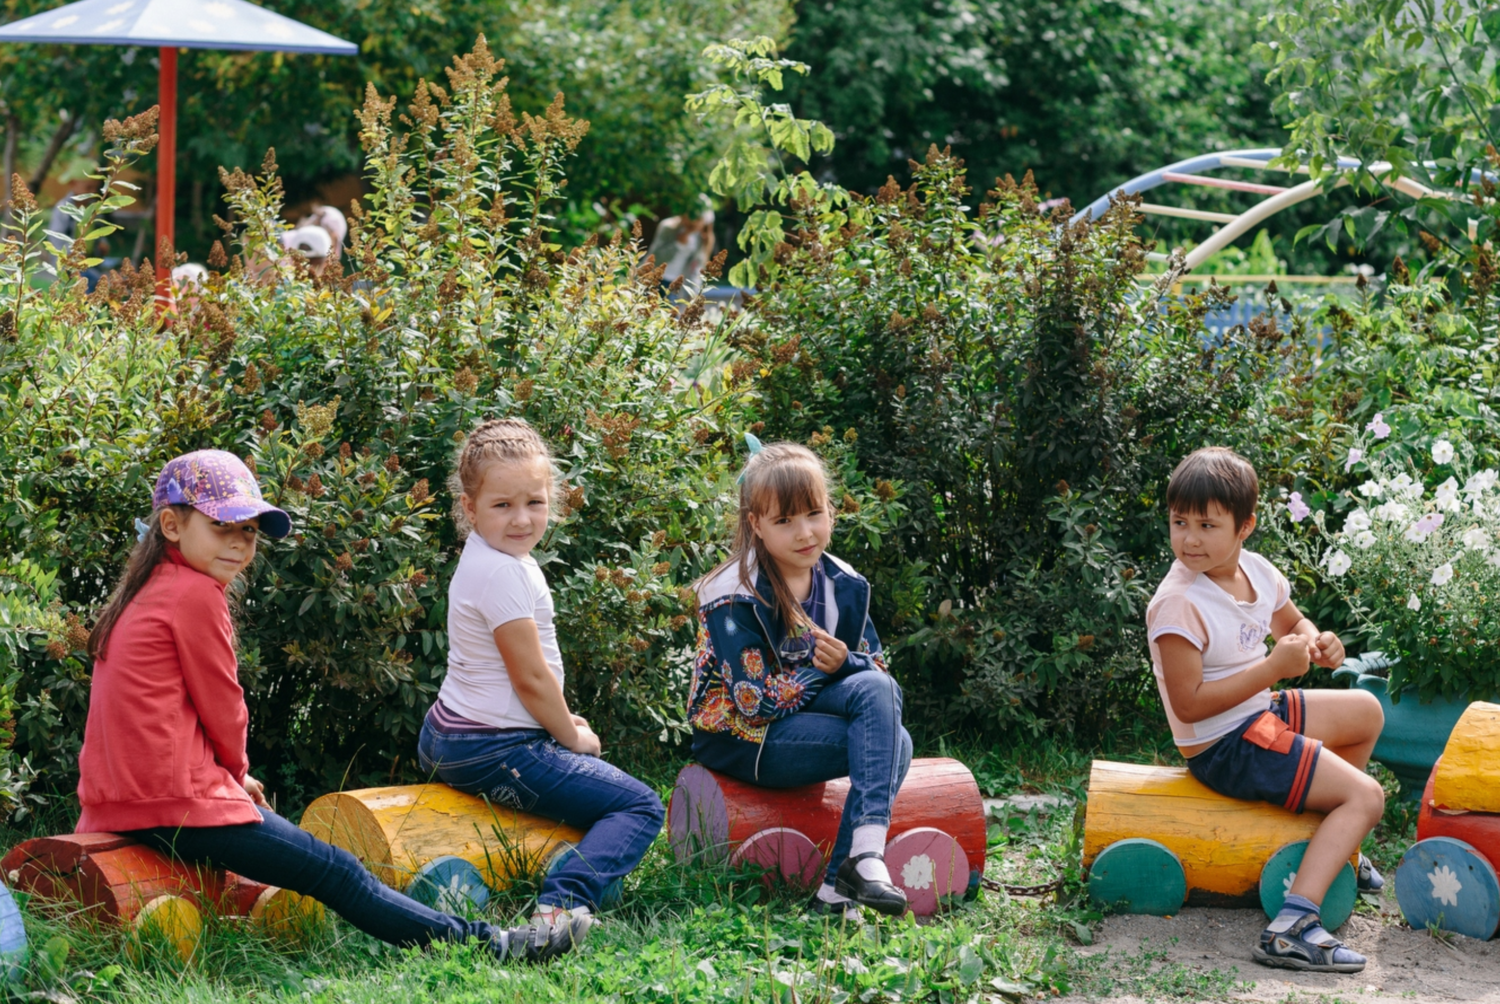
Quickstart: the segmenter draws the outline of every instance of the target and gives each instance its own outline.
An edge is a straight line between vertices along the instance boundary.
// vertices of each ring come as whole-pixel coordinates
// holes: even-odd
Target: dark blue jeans
[[[381,883],[349,852],[319,840],[273,812],[261,808],[262,823],[208,827],[156,828],[129,832],[128,836],[187,862],[226,869],[255,881],[288,889],[319,900],[357,928],[385,942],[403,946],[424,945],[433,940],[491,939],[490,925],[436,912]]]
[[[744,754],[746,744],[727,735],[721,738],[702,733],[695,738],[694,756],[704,766],[730,774],[743,781],[773,788],[788,788],[846,777],[851,781],[827,872],[827,881],[832,882],[840,865],[848,857],[854,827],[869,824],[889,826],[893,803],[910,766],[913,751],[912,740],[902,724],[902,694],[899,685],[886,672],[862,671],[832,682],[802,710],[772,722],[753,765]]]
[[[666,815],[659,797],[646,785],[603,760],[570,752],[544,730],[443,734],[425,723],[419,739],[419,758],[423,769],[457,790],[485,797],[494,805],[540,815],[586,831],[584,838],[544,879],[537,901],[542,906],[601,908],[611,887],[637,866],[661,829]]]

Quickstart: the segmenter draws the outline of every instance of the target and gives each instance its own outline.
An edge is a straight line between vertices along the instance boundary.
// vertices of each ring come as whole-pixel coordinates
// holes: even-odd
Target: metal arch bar
[[[1274,186],[1216,177],[1180,174],[1169,172],[1164,174],[1164,181],[1175,182],[1266,195],[1279,194],[1287,189],[1283,186]]]
[[[1138,208],[1143,214],[1164,216],[1220,223],[1230,223],[1238,219],[1238,215],[1142,202]]]
[[[1070,222],[1075,223],[1082,219],[1096,219],[1109,208],[1111,198],[1122,192],[1133,195],[1148,191],[1166,182],[1165,174],[1198,174],[1221,166],[1263,167],[1272,159],[1281,154],[1281,148],[1259,148],[1206,154],[1186,159],[1136,177],[1105,194],[1074,214]],[[1359,162],[1355,158],[1342,157],[1337,164],[1340,169],[1356,168]]]

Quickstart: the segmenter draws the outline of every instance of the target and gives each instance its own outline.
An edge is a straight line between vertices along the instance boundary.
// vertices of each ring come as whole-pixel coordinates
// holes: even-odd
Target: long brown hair
[[[96,661],[105,656],[110,636],[124,610],[146,584],[158,564],[165,560],[170,542],[161,531],[160,516],[163,509],[170,508],[176,512],[180,520],[190,519],[196,511],[190,505],[170,505],[154,511],[146,521],[147,529],[131,551],[126,567],[109,599],[99,614],[90,633],[87,649],[88,655]],[[232,595],[226,590],[233,612],[234,606]]]
[[[741,477],[737,525],[729,557],[700,581],[705,582],[730,566],[737,566],[741,584],[762,602],[768,602],[758,591],[748,572],[751,560],[765,573],[773,595],[770,603],[787,627],[808,624],[808,618],[773,558],[763,552],[751,522],[752,514],[761,518],[774,514],[788,514],[821,509],[831,509],[826,470],[816,454],[800,444],[781,442],[765,445],[747,461]]]
[[[486,420],[471,431],[461,445],[448,484],[453,500],[452,514],[461,539],[466,537],[473,530],[460,498],[461,493],[474,498],[483,482],[486,465],[492,463],[511,463],[541,457],[547,460],[553,475],[549,493],[549,508],[556,508],[559,497],[558,472],[550,448],[533,426],[520,417]]]

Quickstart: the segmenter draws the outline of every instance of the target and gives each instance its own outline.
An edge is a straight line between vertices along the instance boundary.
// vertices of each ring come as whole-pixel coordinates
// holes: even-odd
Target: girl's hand
[[[816,668],[828,674],[835,673],[842,669],[848,657],[849,651],[847,645],[815,624],[811,629],[815,639],[815,648],[813,656],[813,663]]]
[[[1334,632],[1324,631],[1313,640],[1309,647],[1310,660],[1315,664],[1328,669],[1336,669],[1343,663],[1345,656],[1345,650],[1342,642]]]
[[[576,754],[598,757],[601,753],[602,748],[600,738],[581,719],[577,722],[576,739],[566,747]],[[579,716],[574,716],[576,720]]]
[[[268,810],[272,808],[265,797],[263,784],[253,777],[246,775],[242,786],[255,805]]]
[[[583,716],[569,713],[575,725],[587,728],[588,726],[588,722]]]
[[[1277,640],[1267,661],[1275,674],[1274,680],[1295,679],[1307,673],[1314,639],[1302,634],[1291,633],[1283,636]]]

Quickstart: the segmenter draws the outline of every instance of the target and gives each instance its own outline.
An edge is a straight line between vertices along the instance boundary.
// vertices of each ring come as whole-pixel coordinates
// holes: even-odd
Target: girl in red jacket
[[[481,939],[500,958],[543,960],[569,950],[576,934],[569,926],[502,929],[433,911],[377,881],[350,853],[318,840],[270,810],[259,782],[250,776],[246,752],[248,713],[237,677],[234,637],[226,591],[256,555],[258,534],[283,539],[290,531],[289,515],[265,502],[253,475],[235,455],[210,449],[169,461],[156,482],[150,522],[137,521],[141,534],[123,576],[92,631],[93,683],[80,766],[78,832],[120,832],[186,861],[205,864],[318,899],[364,932],[397,945],[422,945],[436,939]]]

